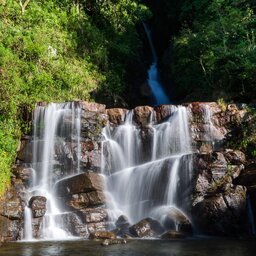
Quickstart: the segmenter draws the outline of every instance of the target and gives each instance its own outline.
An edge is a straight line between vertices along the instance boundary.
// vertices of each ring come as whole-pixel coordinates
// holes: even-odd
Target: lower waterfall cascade
[[[25,180],[26,191],[22,191],[24,205],[23,212],[24,219],[21,239],[26,241],[39,240],[69,239],[75,237],[87,237],[95,231],[112,230],[119,229],[118,223],[125,223],[125,234],[133,234],[133,227],[151,221],[153,227],[157,221],[160,228],[159,235],[164,231],[183,232],[188,235],[192,234],[192,228],[204,234],[220,234],[227,229],[231,234],[236,232],[237,226],[245,226],[242,217],[246,208],[246,190],[241,186],[234,186],[232,181],[236,179],[236,172],[242,170],[243,153],[229,149],[222,150],[220,146],[228,131],[216,118],[222,110],[216,103],[195,103],[180,105],[163,105],[155,107],[141,106],[133,110],[121,109],[105,109],[104,105],[77,101],[65,103],[38,104],[33,114],[33,131],[29,139],[24,142],[24,147],[18,155],[22,173],[17,175]],[[247,197],[248,214],[249,221],[254,228],[250,201]],[[206,229],[208,222],[211,226],[211,230]],[[158,234],[150,233],[149,236],[154,237]],[[213,212],[217,217],[211,218]],[[238,115],[232,110],[232,115]],[[138,234],[134,236],[144,237]]]
[[[27,190],[28,194],[28,205],[30,199],[36,196],[44,196],[47,200],[47,210],[44,216],[42,226],[42,232],[39,238],[46,239],[64,239],[69,237],[69,235],[64,228],[64,224],[59,215],[63,214],[56,201],[54,193],[54,185],[59,179],[63,179],[64,177],[76,174],[80,172],[80,162],[79,158],[74,160],[70,154],[70,162],[62,163],[66,165],[66,168],[59,169],[58,165],[60,161],[64,161],[68,159],[56,159],[56,150],[66,150],[65,143],[73,143],[77,152],[77,156],[80,157],[81,153],[80,142],[80,133],[81,129],[80,118],[81,110],[78,104],[74,103],[62,103],[58,104],[52,103],[47,106],[37,106],[34,112],[33,121],[32,161],[29,167],[33,170],[32,179]],[[33,240],[32,219],[31,210],[26,205],[24,215],[24,240]]]
[[[178,191],[186,190],[191,179],[189,156],[192,152],[188,123],[189,116],[185,107],[179,106],[175,107],[171,106],[169,111],[173,114],[163,123],[155,124],[154,116],[148,126],[148,135],[146,146],[142,137],[141,130],[136,127],[133,122],[133,111],[130,111],[125,115],[123,124],[115,128],[105,127],[103,132],[105,139],[103,143],[103,151],[108,153],[103,156],[103,173],[107,176],[106,187],[111,199],[108,207],[110,216],[115,222],[120,215],[126,215],[131,223],[135,223],[144,218],[149,217],[156,217],[155,215],[169,207],[178,207],[182,206],[182,199],[178,198]]]

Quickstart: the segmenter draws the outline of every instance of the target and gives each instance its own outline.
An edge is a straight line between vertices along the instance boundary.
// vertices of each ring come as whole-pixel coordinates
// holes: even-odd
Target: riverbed
[[[160,240],[134,240],[130,241],[126,244],[103,246],[97,241],[76,240],[66,241],[53,241],[31,242],[16,242],[7,244],[0,249],[0,255],[3,256],[88,256],[146,256],[150,255],[165,256],[240,256],[255,256],[256,250],[256,239],[251,239],[247,240],[243,239],[229,239],[219,238],[217,239],[201,239],[179,240],[166,241]]]

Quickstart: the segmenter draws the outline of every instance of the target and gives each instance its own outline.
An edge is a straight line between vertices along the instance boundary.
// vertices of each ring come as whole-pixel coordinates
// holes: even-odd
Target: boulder
[[[32,212],[33,218],[37,218],[42,217],[45,215],[47,209],[46,208],[47,199],[45,197],[41,196],[32,196],[29,202],[29,207],[31,208]]]
[[[139,106],[134,109],[134,114],[136,123],[142,127],[148,125],[152,114],[153,114],[153,108],[148,106]]]
[[[109,120],[112,124],[117,125],[121,124],[124,120],[125,114],[129,111],[126,109],[117,108],[113,108],[111,109],[107,109],[106,111],[109,118]]]
[[[192,232],[192,226],[190,221],[186,215],[180,210],[175,207],[169,207],[169,208],[164,216],[163,221],[163,225],[166,230],[175,230],[183,233],[184,234],[191,234]]]
[[[130,233],[135,236],[138,237],[155,237],[163,233],[164,231],[164,229],[159,222],[151,218],[146,218],[133,225],[129,228]]]
[[[126,228],[130,226],[129,220],[128,219],[125,215],[123,215],[119,216],[119,217],[115,223],[116,227],[119,228]]]
[[[237,165],[244,164],[246,162],[246,158],[244,153],[242,151],[236,150],[226,149],[224,154],[226,159],[228,160],[230,164]]]
[[[176,106],[174,105],[161,105],[154,108],[154,109],[156,113],[156,118],[158,123],[159,122],[163,121],[171,116],[172,113],[174,113]]]
[[[108,231],[98,231],[90,233],[89,238],[92,239],[116,239],[116,235],[112,232]]]
[[[77,194],[85,192],[89,192],[98,190],[102,191],[104,187],[103,178],[103,176],[99,174],[91,172],[87,172],[85,173],[79,174],[75,176],[61,180],[55,185],[55,192],[57,196],[61,197],[65,197],[70,195]]]

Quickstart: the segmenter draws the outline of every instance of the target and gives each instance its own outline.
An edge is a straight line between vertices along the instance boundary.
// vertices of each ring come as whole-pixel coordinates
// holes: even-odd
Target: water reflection
[[[0,249],[0,256],[145,256],[205,256],[255,256],[256,246],[255,240],[247,240],[215,239],[207,239],[196,240],[176,240],[172,241],[150,240],[133,240],[124,245],[114,245],[106,247],[101,246],[100,242],[90,241],[54,241],[31,243],[11,243],[6,245]]]

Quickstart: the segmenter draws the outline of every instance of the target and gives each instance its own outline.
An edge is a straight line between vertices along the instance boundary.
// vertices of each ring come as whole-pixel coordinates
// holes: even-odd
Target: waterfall
[[[154,97],[154,101],[153,104],[157,105],[164,104],[168,104],[171,102],[170,101],[164,90],[159,78],[159,74],[157,66],[157,56],[152,39],[151,32],[147,25],[144,22],[143,24],[144,28],[147,36],[151,51],[153,58],[153,62],[150,66],[148,70],[148,83],[151,89],[152,93]]]
[[[188,127],[188,114],[186,108],[182,106],[169,106],[172,114],[165,123],[155,124],[150,120],[147,133],[148,139],[142,136],[141,130],[133,123],[133,111],[129,111],[126,115],[125,120],[122,124],[116,127],[105,126],[103,133],[105,140],[103,143],[103,160],[102,171],[106,176],[106,189],[110,197],[108,208],[113,222],[122,214],[126,215],[132,224],[146,217],[154,216],[155,211],[165,206],[183,207],[182,194],[187,190],[189,180],[191,176],[189,167],[186,165],[188,161],[187,157],[192,151],[191,146],[190,135]]]
[[[32,213],[30,208],[26,206],[24,210],[24,224],[25,222],[24,229],[24,240],[27,240],[28,241],[33,239],[32,221]]]
[[[255,222],[253,210],[252,208],[250,195],[248,194],[246,198],[247,207],[247,211],[250,227],[250,229],[251,235],[255,236],[256,235]]]
[[[47,201],[46,213],[43,218],[42,224],[42,228],[40,236],[43,239],[55,239],[66,238],[70,235],[65,228],[65,224],[61,219],[61,211],[56,201],[54,194],[54,184],[65,177],[76,174],[80,172],[81,144],[80,132],[81,128],[81,108],[76,101],[71,103],[59,103],[61,104],[52,103],[47,106],[37,106],[33,114],[33,139],[32,141],[33,147],[31,168],[33,169],[33,181],[27,191],[30,196],[41,196],[46,197]],[[31,240],[33,236],[32,232],[33,220],[29,203],[25,209],[25,221],[24,225],[25,231],[25,240]]]

